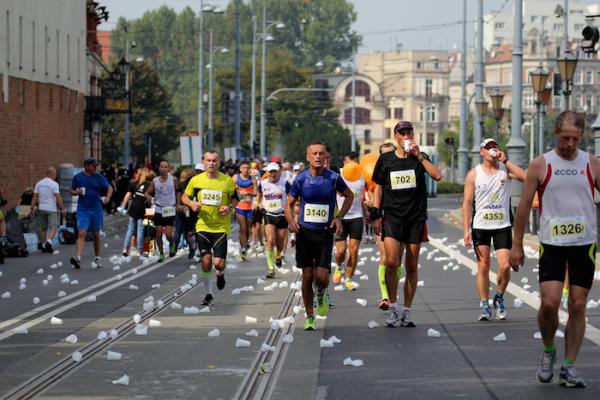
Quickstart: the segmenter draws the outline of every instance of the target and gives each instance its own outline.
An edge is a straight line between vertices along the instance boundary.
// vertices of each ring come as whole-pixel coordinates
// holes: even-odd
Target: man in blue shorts
[[[324,167],[328,155],[325,143],[316,140],[307,145],[307,158],[311,167],[298,175],[291,186],[285,210],[285,214],[290,232],[297,234],[296,241],[296,258],[297,266],[302,269],[302,293],[307,317],[304,326],[305,330],[315,330],[315,322],[313,304],[313,281],[317,290],[317,313],[322,316],[326,315],[329,309],[329,304],[325,295],[325,291],[329,283],[333,243],[333,232],[340,236],[343,229],[341,221],[350,208],[353,200],[353,194],[339,175]],[[335,219],[333,215],[336,204],[336,192],[345,198],[341,209]],[[294,206],[300,197],[300,212],[297,223],[294,219],[293,214]]]
[[[88,231],[93,232],[93,239],[95,255],[95,265],[101,268],[101,262],[100,251],[101,247],[100,238],[100,231],[103,226],[103,210],[102,206],[108,203],[113,193],[113,189],[107,180],[100,174],[96,172],[98,162],[93,158],[88,158],[84,160],[84,170],[74,176],[71,187],[71,194],[78,196],[78,202],[76,215],[77,219],[78,235],[76,245],[76,256],[71,257],[70,261],[73,267],[77,269],[81,268],[81,258],[84,248],[86,235]]]

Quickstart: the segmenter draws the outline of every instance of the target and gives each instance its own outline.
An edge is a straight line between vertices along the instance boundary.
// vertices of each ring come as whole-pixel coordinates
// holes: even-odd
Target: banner
[[[202,162],[201,141],[201,136],[181,136],[180,139],[181,165],[194,165]]]

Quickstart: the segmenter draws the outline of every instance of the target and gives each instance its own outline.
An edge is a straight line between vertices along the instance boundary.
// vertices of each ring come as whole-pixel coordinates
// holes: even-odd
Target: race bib
[[[398,171],[390,172],[390,178],[391,186],[392,190],[397,190],[415,188],[416,186],[416,176],[414,170],[404,170],[402,171]]]
[[[551,230],[550,235],[552,243],[560,243],[562,244],[575,242],[585,238],[585,223],[583,217],[575,217],[573,218],[556,218],[551,220],[550,225]]]
[[[504,211],[487,211],[483,212],[481,217],[483,222],[486,223],[495,223],[504,221],[505,217],[505,215]]]
[[[238,192],[240,199],[241,202],[251,202],[253,201],[253,197],[252,193],[244,192]]]
[[[327,223],[329,214],[329,205],[317,204],[305,204],[304,211],[304,222],[321,223]]]
[[[264,204],[266,212],[280,212],[282,207],[282,200],[280,199],[273,199],[269,200],[265,200]]]
[[[171,217],[175,216],[176,212],[176,208],[172,206],[168,206],[170,207],[164,207],[163,206],[161,215],[164,217]]]
[[[222,191],[218,190],[202,189],[201,194],[201,204],[204,205],[220,206],[222,202]]]

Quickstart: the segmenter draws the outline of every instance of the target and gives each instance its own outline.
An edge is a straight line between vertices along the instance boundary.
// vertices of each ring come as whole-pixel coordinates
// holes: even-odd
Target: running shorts
[[[264,220],[265,225],[275,225],[276,229],[286,229],[288,228],[288,224],[286,219],[284,215],[278,216],[267,215],[269,214],[265,215]]]
[[[315,231],[301,226],[299,231],[296,236],[296,263],[299,268],[306,268],[321,267],[330,270],[331,266],[333,243],[333,233],[331,230],[321,231]]]
[[[196,241],[201,257],[212,254],[213,257],[218,258],[225,259],[227,255],[227,236],[225,232],[220,233],[208,232],[197,232],[196,235]]]
[[[402,243],[418,244],[423,242],[427,242],[428,240],[426,221],[418,221],[411,223],[401,223],[388,218],[387,220],[384,216],[382,224],[382,230],[381,237],[382,241],[386,237],[390,237]]]
[[[336,235],[335,237],[335,241],[346,241],[348,236],[352,239],[360,241],[362,240],[363,229],[364,227],[363,220],[362,216],[357,218],[349,219],[343,219],[342,222],[343,231],[340,236]]]
[[[559,281],[564,282],[566,270],[568,264],[569,284],[589,289],[592,287],[595,270],[596,243],[579,246],[555,246],[541,243],[540,248],[539,271],[539,281]]]
[[[493,239],[494,250],[505,249],[512,249],[512,227],[505,227],[507,228],[495,229],[472,229],[472,238],[474,246],[490,246]]]

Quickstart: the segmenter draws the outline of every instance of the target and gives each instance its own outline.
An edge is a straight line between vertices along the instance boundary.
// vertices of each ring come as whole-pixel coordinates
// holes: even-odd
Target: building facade
[[[90,72],[86,51],[88,2],[84,0],[55,0],[51,2],[40,0],[3,0],[0,4],[0,79],[1,86],[0,114],[0,184],[8,198],[10,206],[16,205],[22,192],[44,176],[47,167],[67,163],[80,165],[84,156],[84,96],[91,91]]]

